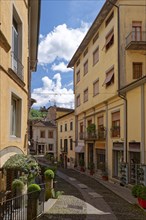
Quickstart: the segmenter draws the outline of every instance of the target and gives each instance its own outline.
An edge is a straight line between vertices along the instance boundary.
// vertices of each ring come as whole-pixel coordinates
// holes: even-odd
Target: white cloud
[[[54,75],[53,79],[50,79],[50,78],[46,76],[42,78],[43,86],[42,88],[37,88],[33,90],[32,94],[32,98],[33,98],[38,102],[34,104],[33,107],[39,107],[44,106],[51,105],[55,103],[58,106],[62,107],[73,108],[74,106],[74,97],[73,90],[71,89],[63,88],[62,86],[61,79],[61,75],[58,73]]]
[[[53,71],[67,72],[69,72],[73,70],[69,68],[67,68],[67,64],[63,63],[65,62],[59,62],[61,63],[57,64],[54,63],[51,68]]]
[[[67,27],[67,25],[65,24],[59,25],[56,27],[54,27],[54,30],[47,35],[47,36],[43,38],[39,45],[38,59],[40,64],[46,64],[51,63],[55,61],[55,59],[63,59],[67,61],[69,61],[73,55],[75,51],[81,42],[87,31],[89,27],[89,24],[87,23],[82,22],[80,27],[75,29]]]

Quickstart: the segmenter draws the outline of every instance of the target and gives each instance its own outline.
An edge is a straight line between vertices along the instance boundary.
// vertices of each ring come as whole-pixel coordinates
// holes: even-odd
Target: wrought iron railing
[[[20,196],[14,197],[10,199],[3,201],[0,202],[0,220],[27,220],[28,210],[28,201],[31,196],[31,194],[33,194],[36,192],[31,192],[33,193],[25,194]],[[33,217],[31,218],[32,220],[35,219],[42,214],[43,214],[44,210],[45,192],[45,185],[43,184],[41,184],[41,193],[40,191],[37,201],[38,199],[37,206],[37,212],[35,218]],[[30,211],[29,214],[30,216]]]
[[[21,80],[24,80],[24,76],[23,71],[24,67],[18,58],[14,53],[15,52],[11,52],[12,64],[12,69],[17,75]]]
[[[111,137],[120,137],[120,126],[114,126],[112,127],[111,128]]]
[[[134,43],[139,42],[146,42],[146,31],[142,31],[138,32],[133,31],[131,32],[130,32],[126,38],[126,46],[127,46],[132,42],[136,42]]]
[[[79,135],[80,140],[89,140],[93,139],[98,140],[105,140],[106,136],[106,129],[101,130],[103,129],[99,129],[93,132],[86,132],[88,131],[84,132],[80,132]]]

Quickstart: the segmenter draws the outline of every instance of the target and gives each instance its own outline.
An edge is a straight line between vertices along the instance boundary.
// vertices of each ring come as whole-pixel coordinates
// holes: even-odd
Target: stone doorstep
[[[59,199],[50,199],[44,203],[44,213],[47,213],[53,206],[57,201]]]
[[[87,189],[89,187],[84,184],[76,184],[82,189]]]
[[[102,198],[104,197],[99,194],[95,192],[88,192],[88,194],[94,198]]]

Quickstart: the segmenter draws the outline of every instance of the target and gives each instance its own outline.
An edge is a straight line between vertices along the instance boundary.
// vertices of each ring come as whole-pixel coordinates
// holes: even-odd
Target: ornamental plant
[[[45,171],[44,175],[46,180],[49,180],[54,179],[54,172],[50,169],[49,169]]]
[[[143,187],[142,185],[134,185],[132,188],[131,192],[133,196],[137,198],[137,196],[138,198],[140,194]]]
[[[13,191],[17,191],[22,192],[22,191],[24,187],[24,183],[20,180],[19,179],[15,179],[12,183],[12,187]]]

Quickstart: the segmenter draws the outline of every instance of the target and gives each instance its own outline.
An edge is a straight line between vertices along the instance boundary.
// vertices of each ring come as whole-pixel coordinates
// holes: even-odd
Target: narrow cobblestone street
[[[72,219],[83,220],[85,219],[90,220],[146,220],[146,213],[142,210],[136,205],[129,204],[128,202],[121,198],[105,187],[96,180],[78,172],[70,169],[65,169],[67,170],[62,170],[58,171],[56,179],[57,183],[56,184],[56,190],[63,191],[65,193],[58,198],[54,204],[49,210],[46,205],[45,215],[38,220],[45,220],[50,219],[61,220],[65,219],[70,220]]]

